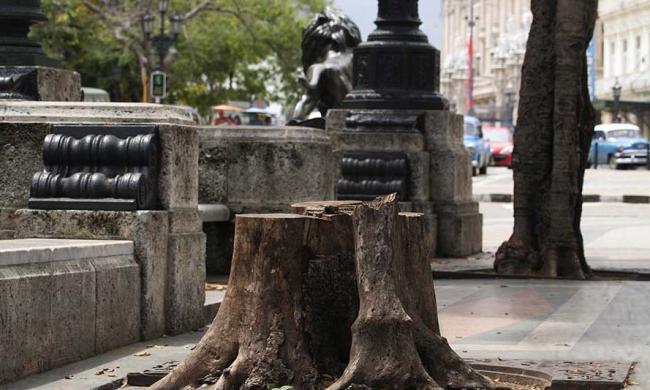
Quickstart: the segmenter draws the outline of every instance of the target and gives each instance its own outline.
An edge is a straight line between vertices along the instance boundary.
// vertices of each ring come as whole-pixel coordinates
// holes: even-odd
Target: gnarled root
[[[534,275],[539,274],[543,267],[543,263],[539,253],[531,248],[514,234],[510,239],[502,244],[496,252],[494,266],[496,273],[504,275]]]
[[[513,235],[510,239],[502,244],[497,251],[494,264],[495,271],[499,274],[506,275],[533,276],[560,277],[583,280],[590,276],[590,271],[585,262],[580,260],[580,255],[577,248],[564,246],[553,244],[547,244],[540,253],[526,245],[522,240]]]

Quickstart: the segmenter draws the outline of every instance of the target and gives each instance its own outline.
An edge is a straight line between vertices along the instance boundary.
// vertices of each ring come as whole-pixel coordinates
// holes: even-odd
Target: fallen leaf
[[[143,357],[150,356],[152,355],[148,352],[144,351],[136,353],[132,356]]]

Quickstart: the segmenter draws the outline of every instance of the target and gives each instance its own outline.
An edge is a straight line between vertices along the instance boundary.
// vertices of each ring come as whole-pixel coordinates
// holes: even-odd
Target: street
[[[606,166],[602,166],[597,169],[586,169],[584,191],[585,195],[617,196],[626,195],[635,195],[650,196],[650,171],[641,168],[633,170],[611,170]],[[487,175],[481,175],[473,178],[473,194],[512,194],[513,190],[512,170],[502,167],[489,167]]]

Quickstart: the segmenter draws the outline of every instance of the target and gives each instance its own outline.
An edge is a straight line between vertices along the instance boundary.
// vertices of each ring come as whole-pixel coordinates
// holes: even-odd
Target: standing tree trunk
[[[591,272],[586,262],[580,224],[583,203],[582,194],[584,176],[595,118],[588,91],[586,51],[592,36],[597,14],[597,0],[532,0],[533,23],[530,31],[522,74],[522,81],[513,160],[514,182],[514,231],[509,240],[501,245],[496,254],[495,269],[500,274],[537,275],[583,279],[588,278]]]
[[[325,205],[314,217],[313,207],[297,207],[307,215],[287,214],[237,215],[233,264],[227,294],[211,327],[191,355],[165,378],[152,387],[157,390],[196,388],[206,384],[212,389],[266,389],[290,384],[297,390],[322,389],[492,389],[493,383],[464,363],[440,335],[431,272],[427,224],[422,214],[400,213],[394,194],[367,204]]]

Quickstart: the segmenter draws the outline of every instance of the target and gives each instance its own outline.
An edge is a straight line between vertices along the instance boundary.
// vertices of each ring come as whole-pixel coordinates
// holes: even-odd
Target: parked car
[[[464,116],[464,145],[471,155],[472,161],[472,175],[475,176],[479,174],[487,174],[487,168],[491,159],[490,145],[483,136],[482,127],[479,119],[471,116]]]
[[[498,166],[504,166],[512,169],[513,138],[511,130],[504,127],[483,127],[483,133],[485,138],[489,143],[491,148],[492,164]]]
[[[244,125],[259,126],[278,126],[278,120],[277,116],[266,109],[262,109],[251,107],[241,113],[243,118],[242,122]]]
[[[638,126],[631,124],[614,123],[612,124],[602,124],[595,127],[588,159],[588,166],[592,166],[596,160],[599,164],[607,164],[614,169],[623,169],[627,167],[641,166],[647,164],[647,156],[648,140],[642,137]]]

